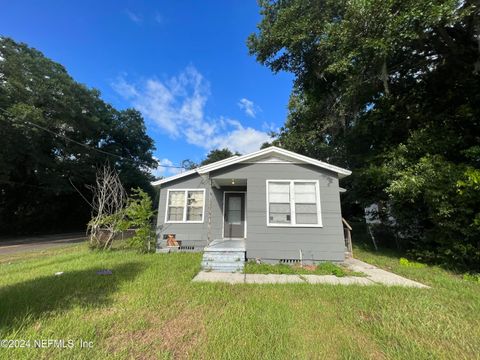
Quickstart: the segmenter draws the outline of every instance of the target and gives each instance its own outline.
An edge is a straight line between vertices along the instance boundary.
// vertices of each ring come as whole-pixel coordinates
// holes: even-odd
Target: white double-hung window
[[[205,198],[205,189],[169,189],[167,193],[167,203],[165,219],[165,223],[202,223],[204,218]]]
[[[316,180],[267,180],[266,184],[267,188],[267,226],[287,226],[310,227],[318,227],[322,226],[319,188],[319,182]]]

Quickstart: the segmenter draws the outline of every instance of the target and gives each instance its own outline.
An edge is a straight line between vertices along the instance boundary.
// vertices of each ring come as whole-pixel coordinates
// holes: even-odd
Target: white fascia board
[[[213,163],[198,169],[201,174],[217,170],[226,166],[247,161],[253,158],[273,153],[283,155],[296,160],[330,170],[331,171],[339,174],[341,178],[350,175],[351,171],[305,156],[286,150],[273,146],[268,148],[252,153],[234,158],[230,158],[224,163]]]
[[[302,155],[284,149],[276,148],[276,149],[279,153],[307,163],[321,167],[332,171],[337,173],[343,177],[350,175],[352,172],[349,170],[336,166]]]
[[[201,169],[207,166],[216,164],[220,164],[230,160],[238,157],[236,154],[235,156],[215,162],[215,163],[210,164],[190,170],[168,177],[152,182],[151,183],[152,186],[157,186],[177,179],[191,175],[195,173],[204,174],[204,172],[200,172],[200,168]]]
[[[350,175],[352,171],[339,167],[302,155],[283,149],[273,146],[252,153],[240,156],[235,156],[191,170],[169,177],[150,183],[154,186],[160,185],[195,173],[204,174],[238,163],[242,163],[257,157],[270,154],[277,154],[285,156],[301,162],[317,166],[329,170],[338,174],[340,178]]]
[[[151,185],[156,186],[160,185],[164,183],[172,181],[183,177],[188,176],[197,172],[197,169],[192,169],[194,170],[189,170],[178,174],[155,181],[151,182]]]

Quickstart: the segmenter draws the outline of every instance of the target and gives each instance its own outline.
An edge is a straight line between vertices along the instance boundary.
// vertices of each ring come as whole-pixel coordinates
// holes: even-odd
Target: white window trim
[[[205,210],[206,196],[205,198],[206,190],[204,189],[168,189],[167,192],[166,204],[165,213],[165,223],[204,223],[205,214]],[[186,219],[187,213],[187,193],[190,191],[202,191],[203,193],[202,220],[189,221]],[[183,220],[179,221],[169,221],[168,218],[169,202],[170,192],[179,192],[181,191],[185,192],[184,193],[183,218]]]
[[[277,180],[269,179],[266,182],[266,219],[268,227],[323,227],[321,211],[320,196],[320,190],[319,181],[310,179],[305,180],[299,179],[289,180],[281,179]],[[317,212],[317,224],[296,224],[295,206],[294,189],[294,182],[301,182],[314,183],[315,185],[316,196]],[[290,213],[291,223],[289,224],[270,223],[269,208],[269,182],[276,183],[289,183],[290,187]]]

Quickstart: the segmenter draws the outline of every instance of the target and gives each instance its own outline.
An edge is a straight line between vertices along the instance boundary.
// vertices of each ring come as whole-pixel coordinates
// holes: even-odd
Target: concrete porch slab
[[[218,252],[239,251],[245,251],[246,247],[245,246],[245,240],[232,240],[216,239],[218,240],[214,240],[207,246],[204,249],[205,252]]]

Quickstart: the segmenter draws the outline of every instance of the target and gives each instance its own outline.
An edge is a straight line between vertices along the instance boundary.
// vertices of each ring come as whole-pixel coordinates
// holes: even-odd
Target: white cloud
[[[263,122],[262,125],[262,130],[268,133],[279,133],[280,131],[280,127],[279,127],[272,122]]]
[[[189,66],[179,75],[163,81],[152,78],[136,84],[129,83],[122,76],[112,85],[115,90],[126,99],[146,117],[172,138],[183,138],[189,143],[198,146],[207,150],[226,147],[233,151],[238,151],[242,154],[258,150],[263,142],[271,140],[267,133],[250,127],[244,127],[238,120],[221,117],[211,118],[205,115],[205,106],[210,95],[210,85],[194,66]]]
[[[141,16],[127,9],[125,12],[131,21],[132,21],[138,24],[142,22],[143,20]]]
[[[172,161],[166,158],[162,159],[159,159],[155,157],[154,158],[159,164],[159,166],[155,169],[151,171],[152,175],[153,175],[158,178],[159,177],[165,177],[175,175],[185,170],[182,169],[173,167],[174,165]]]
[[[254,118],[256,117],[256,114],[259,109],[254,103],[254,102],[246,98],[241,98],[243,99],[240,99],[237,105],[244,111],[247,116]]]
[[[112,86],[114,90],[125,98],[128,99],[134,98],[134,97],[138,96],[138,93],[133,85],[129,84],[125,81],[123,77],[121,77],[117,79],[117,81],[112,84]]]
[[[221,135],[213,139],[214,148],[228,148],[234,151],[237,151],[243,154],[259,150],[261,145],[265,142],[271,141],[270,137],[266,133],[249,127],[247,128],[242,127],[223,135]]]

